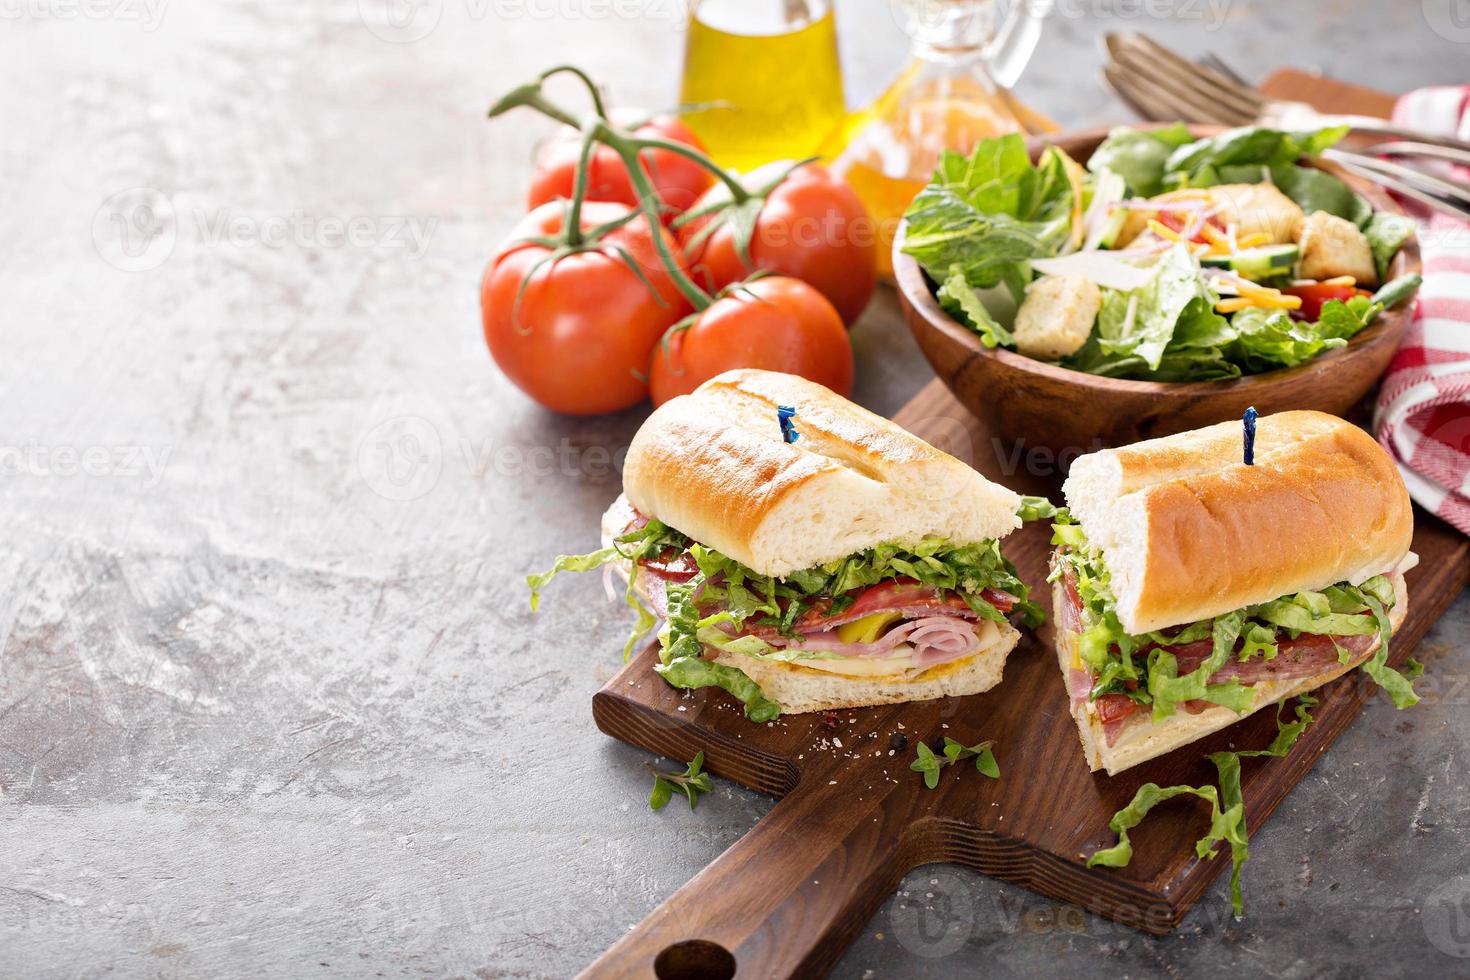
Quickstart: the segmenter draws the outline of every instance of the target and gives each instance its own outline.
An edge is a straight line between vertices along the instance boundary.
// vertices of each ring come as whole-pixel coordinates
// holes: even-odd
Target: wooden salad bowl
[[[1298,366],[1231,380],[1175,383],[1116,379],[1075,371],[999,348],[985,349],[977,335],[945,313],[934,296],[935,287],[914,258],[900,252],[904,229],[900,227],[894,254],[895,277],[907,324],[937,375],[964,406],[995,432],[1023,445],[1047,448],[1064,463],[1076,454],[1178,432],[1239,417],[1252,405],[1262,414],[1293,409],[1313,409],[1344,416],[1372,389],[1395,353],[1411,320],[1413,301],[1384,312],[1345,346]],[[1049,143],[1056,145],[1083,163],[1108,134],[1107,126],[1031,141],[1033,161]],[[1322,160],[1311,164],[1336,175],[1370,202],[1375,210],[1403,213],[1382,189]],[[1392,261],[1387,278],[1421,271],[1418,239],[1411,237]],[[1190,126],[1197,137],[1220,132],[1220,126]]]

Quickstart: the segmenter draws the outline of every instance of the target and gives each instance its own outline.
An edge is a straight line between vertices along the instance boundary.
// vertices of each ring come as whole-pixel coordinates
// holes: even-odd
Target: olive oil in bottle
[[[718,163],[744,172],[776,159],[797,159],[816,155],[832,132],[844,122],[845,107],[833,9],[827,0],[698,0],[692,6],[688,29],[680,102],[696,108],[684,117]]]

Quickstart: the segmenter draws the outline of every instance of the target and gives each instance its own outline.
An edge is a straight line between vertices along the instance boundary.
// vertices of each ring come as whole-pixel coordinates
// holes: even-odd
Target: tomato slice
[[[1320,282],[1306,285],[1288,287],[1283,290],[1286,294],[1300,297],[1302,301],[1301,307],[1292,313],[1299,318],[1311,322],[1317,321],[1320,317],[1322,307],[1327,302],[1334,299],[1345,301],[1357,295],[1370,296],[1370,292],[1348,285]]]
[[[1128,717],[1143,709],[1143,706],[1126,695],[1115,693],[1100,696],[1095,703],[1099,720],[1105,725]]]

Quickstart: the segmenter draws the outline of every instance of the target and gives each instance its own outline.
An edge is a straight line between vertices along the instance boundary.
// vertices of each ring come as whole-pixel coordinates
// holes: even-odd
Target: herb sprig
[[[927,743],[920,741],[917,745],[917,758],[910,766],[911,770],[923,773],[925,785],[930,789],[937,788],[941,769],[956,763],[961,759],[974,757],[976,770],[992,779],[998,779],[1000,774],[998,764],[993,753],[994,740],[986,740],[969,747],[949,737],[945,737],[940,755],[936,755]]]
[[[659,771],[650,763],[645,763],[654,776],[654,784],[649,800],[649,805],[652,810],[659,810],[668,803],[676,791],[681,792],[688,798],[690,809],[694,809],[700,795],[711,791],[713,787],[709,775],[701,771],[704,758],[702,749],[695,756],[683,773],[672,773]]]

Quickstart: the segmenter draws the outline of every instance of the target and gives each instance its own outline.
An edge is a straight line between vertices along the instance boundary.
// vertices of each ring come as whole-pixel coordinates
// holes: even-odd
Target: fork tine
[[[1179,107],[1176,117],[1196,122],[1211,122],[1232,125],[1244,124],[1253,117],[1236,106],[1198,93],[1193,87],[1163,72],[1151,62],[1130,55],[1128,60],[1117,63],[1117,68],[1138,86],[1144,86],[1156,95],[1155,101],[1164,101]]]
[[[1211,107],[1189,100],[1177,89],[1161,84],[1143,73],[1129,71],[1117,65],[1109,65],[1104,72],[1115,88],[1128,92],[1129,101],[1146,109],[1146,117],[1161,121],[1220,122],[1218,114],[1211,111]]]
[[[1231,82],[1243,88],[1254,88],[1248,81],[1214,53],[1210,53],[1198,60],[1201,66],[1214,71]]]
[[[1142,119],[1156,121],[1167,121],[1177,117],[1166,107],[1161,107],[1134,90],[1130,79],[1114,63],[1104,66],[1103,73],[1104,80],[1115,95]]]
[[[1160,84],[1192,93],[1191,103],[1214,106],[1212,115],[1231,124],[1240,125],[1254,120],[1263,108],[1264,99],[1254,92],[1248,97],[1238,94],[1237,87],[1141,35],[1133,35],[1133,46],[1124,48],[1125,53],[1120,62],[1129,69],[1147,74]]]
[[[1157,58],[1176,69],[1183,75],[1208,86],[1211,91],[1237,101],[1254,113],[1259,112],[1269,100],[1249,84],[1236,81],[1220,73],[1193,63],[1176,52],[1143,34],[1133,34],[1133,41],[1136,47],[1147,54]]]

